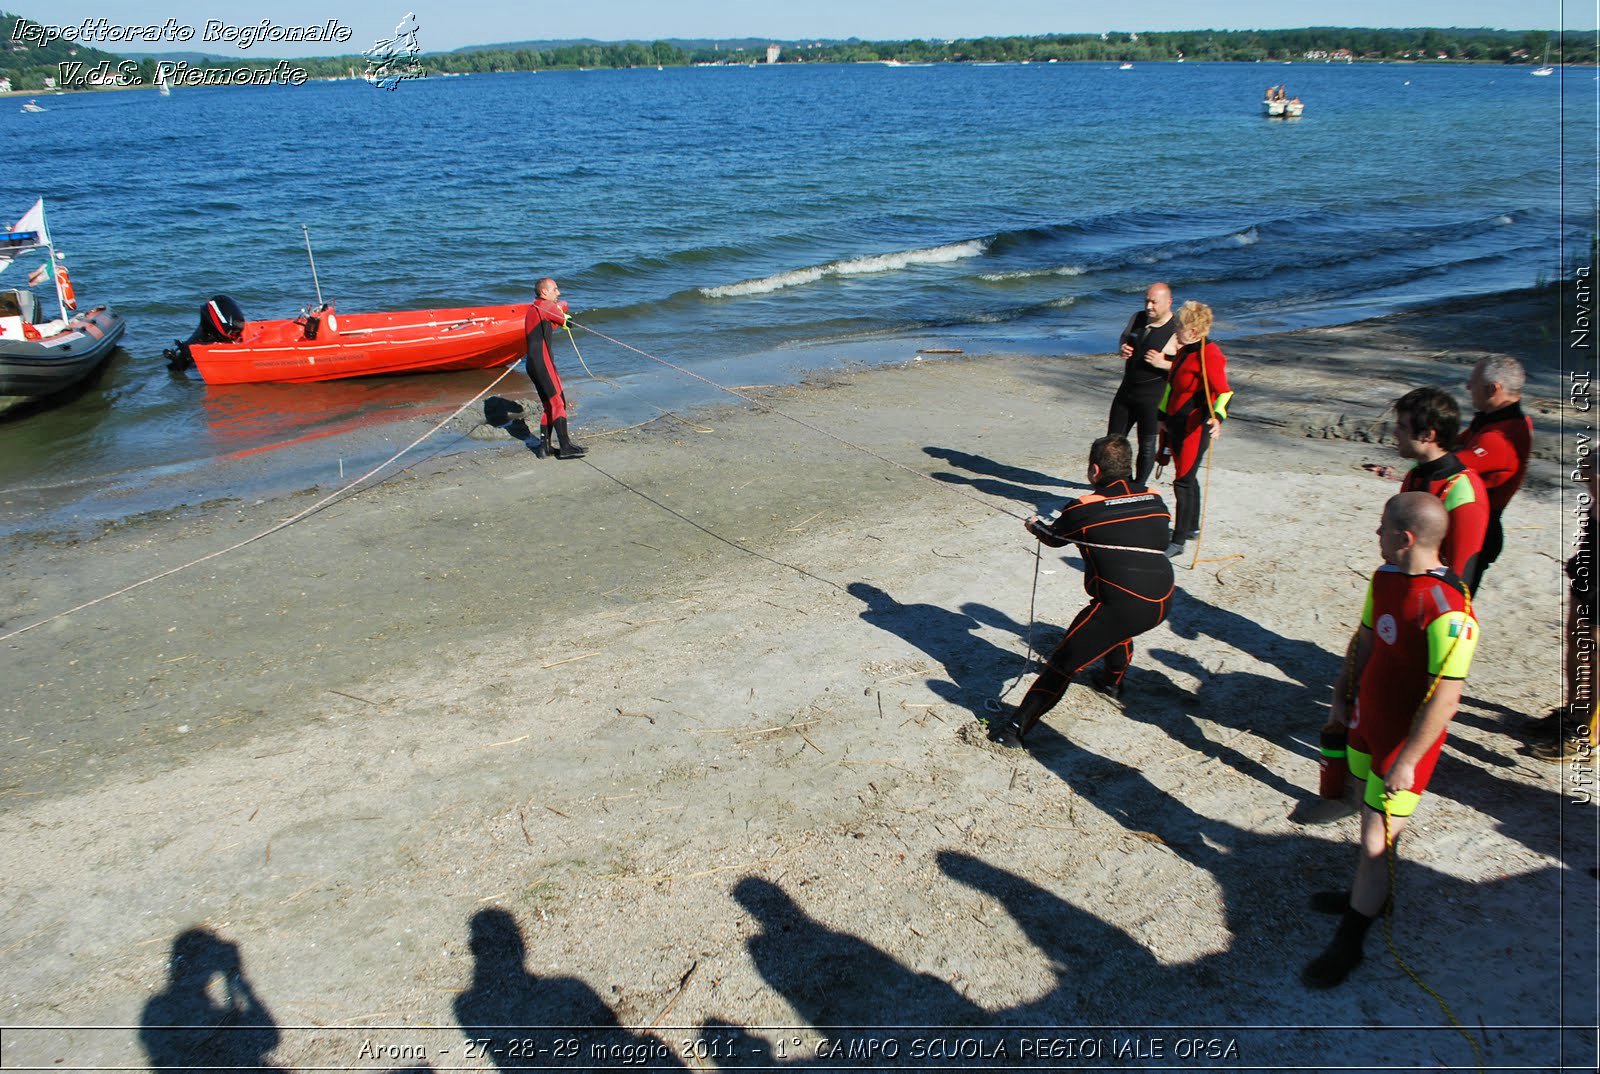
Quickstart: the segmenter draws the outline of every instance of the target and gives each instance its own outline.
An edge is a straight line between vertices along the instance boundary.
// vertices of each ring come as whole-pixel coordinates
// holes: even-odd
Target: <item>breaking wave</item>
[[[895,271],[914,265],[943,264],[983,255],[989,246],[989,239],[973,239],[940,246],[844,259],[727,285],[699,288],[699,294],[711,298],[725,298],[762,294],[811,283],[831,276],[852,276]]]

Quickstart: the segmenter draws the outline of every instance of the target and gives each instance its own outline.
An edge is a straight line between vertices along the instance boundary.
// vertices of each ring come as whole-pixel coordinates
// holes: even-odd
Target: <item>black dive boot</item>
[[[553,429],[559,445],[556,454],[559,459],[573,459],[580,458],[587,454],[587,450],[570,439],[567,418],[555,418]]]
[[[573,438],[566,430],[566,418],[556,418],[555,423],[555,439],[560,445],[555,452],[555,458],[562,459],[580,459],[589,454],[589,449],[573,442]]]
[[[992,736],[994,740],[1008,746],[1022,746],[1025,736],[1043,715],[1048,706],[1042,696],[1030,691],[1012,715],[998,726]]]
[[[1363,944],[1368,930],[1375,920],[1347,906],[1331,942],[1320,955],[1305,966],[1301,975],[1303,983],[1312,988],[1327,989],[1335,987],[1344,981],[1363,959]]]
[[[539,425],[539,440],[533,445],[533,452],[536,458],[547,458],[553,454],[552,449],[551,430],[548,425],[543,424]]]

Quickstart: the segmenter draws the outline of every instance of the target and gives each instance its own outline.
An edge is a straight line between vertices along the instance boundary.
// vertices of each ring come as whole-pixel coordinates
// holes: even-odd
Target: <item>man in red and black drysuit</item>
[[[555,329],[566,327],[568,322],[568,303],[559,300],[559,288],[553,279],[546,277],[536,283],[536,300],[529,308],[525,321],[527,340],[526,370],[540,397],[543,407],[541,419],[542,453],[549,451],[552,443],[560,442],[555,454],[562,459],[580,458],[588,452],[570,439],[565,399],[561,379],[554,363],[552,344]]]
[[[1202,506],[1198,470],[1211,440],[1219,436],[1232,394],[1226,380],[1226,357],[1217,345],[1207,340],[1213,320],[1212,310],[1205,304],[1188,300],[1177,314],[1179,348],[1173,359],[1160,409],[1163,415],[1166,446],[1173,459],[1175,512],[1172,541],[1165,553],[1171,558],[1181,554],[1187,541],[1199,535]]]
[[[1504,548],[1502,513],[1523,482],[1531,452],[1532,422],[1519,405],[1526,375],[1521,363],[1509,356],[1499,355],[1478,360],[1467,384],[1476,413],[1462,438],[1458,458],[1480,476],[1488,494],[1489,519],[1483,547],[1472,575],[1463,577],[1475,595],[1484,573]]]
[[[1349,727],[1348,764],[1362,794],[1361,850],[1348,898],[1335,891],[1313,896],[1313,907],[1343,915],[1330,945],[1304,968],[1301,979],[1312,988],[1331,988],[1342,982],[1361,961],[1365,934],[1391,895],[1385,853],[1407,824],[1429,782],[1459,703],[1479,633],[1464,586],[1441,562],[1438,550],[1450,523],[1439,499],[1419,491],[1394,495],[1385,506],[1377,536],[1384,563],[1370,581],[1353,661],[1341,672],[1333,694],[1333,720]]]
[[[1395,403],[1397,452],[1401,457],[1418,461],[1402,481],[1401,491],[1425,491],[1439,498],[1448,511],[1449,528],[1440,550],[1443,562],[1462,580],[1473,577],[1489,522],[1489,500],[1481,478],[1452,453],[1459,427],[1459,409],[1452,396],[1438,388],[1414,388]]]
[[[1171,308],[1172,298],[1169,286],[1162,281],[1150,285],[1145,294],[1144,308],[1132,315],[1120,338],[1120,352],[1125,363],[1121,382],[1113,399],[1107,430],[1108,435],[1126,436],[1136,425],[1138,440],[1137,460],[1134,483],[1145,486],[1155,464],[1160,430],[1159,408],[1176,346],[1175,336],[1178,325]]]
[[[1051,524],[1034,515],[1024,522],[1025,528],[1039,541],[1054,548],[1077,542],[1084,560],[1084,586],[1092,601],[1075,617],[1066,637],[1051,655],[1013,716],[994,732],[999,741],[1018,745],[1041,717],[1058,703],[1077,673],[1103,657],[1105,664],[1094,685],[1111,696],[1120,696],[1124,676],[1132,656],[1132,638],[1157,626],[1169,613],[1173,590],[1173,570],[1163,553],[1169,537],[1169,514],[1159,495],[1129,481],[1133,451],[1124,436],[1106,436],[1092,443],[1087,474],[1094,491],[1068,504]]]

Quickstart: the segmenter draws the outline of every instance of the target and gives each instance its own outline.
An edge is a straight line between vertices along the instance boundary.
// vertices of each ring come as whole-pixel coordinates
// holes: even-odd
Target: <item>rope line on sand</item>
[[[517,368],[515,362],[504,370],[490,383],[448,416],[420,436],[366,473],[296,514],[250,537],[119,589],[0,636],[0,642],[4,642],[36,628],[107,601],[249,545],[287,528],[321,510],[365,482],[429,438],[488,393]]]
[[[1395,962],[1415,984],[1433,998],[1456,1031],[1467,1041],[1475,1056],[1477,1069],[1481,1074],[1485,1070],[1483,1053],[1477,1040],[1467,1031],[1441,994],[1432,987],[1404,960],[1394,939],[1392,926],[1397,884],[1396,868],[1397,852],[1394,839],[1390,836],[1390,813],[1386,799],[1383,816],[1389,886],[1389,895],[1384,913],[1384,933],[1387,946]]]
[[[972,500],[995,512],[1007,514],[1024,521],[1026,516],[959,489],[939,483],[929,476],[869,448],[851,441],[764,402],[755,397],[712,380],[683,366],[640,349],[581,323],[573,322],[578,327],[618,346],[654,361],[716,389],[736,397],[763,411],[785,419],[846,446],[864,453],[916,477],[930,481],[956,494]]]
[[[581,323],[572,322],[575,326],[627,350],[640,355],[742,400],[763,411],[785,419],[881,461],[947,491],[978,503],[992,511],[1025,521],[1029,517],[988,500],[937,480],[931,476],[771,405],[755,397],[712,380],[683,366],[633,346]],[[1076,541],[1072,541],[1080,547],[1159,554],[1165,555],[1164,550]]]
[[[997,714],[1003,711],[1002,706],[1004,700],[1034,665],[1033,635],[1036,623],[1036,600],[1042,555],[1040,542],[1036,542],[1034,546],[1035,564],[1028,617],[1029,626],[1026,638],[1027,652],[1024,657],[1024,668],[1004,688],[997,697],[985,699],[984,704],[985,710]]]
[[[586,456],[579,459],[598,473],[655,506],[705,533],[713,538],[738,550],[778,566],[784,567],[843,592],[848,592],[844,586],[793,564],[774,558],[718,533],[681,513],[598,466]]]
[[[572,324],[596,336],[738,398],[765,412],[778,416],[929,482],[940,488],[972,500],[990,510],[1026,521],[1028,517],[935,479],[931,476],[784,411],[736,389],[721,384],[678,364],[650,353],[569,318],[568,334],[588,375],[597,378],[584,361],[570,330]],[[1037,540],[1034,545],[1035,565],[1030,602],[1024,667],[996,698],[985,699],[984,705],[987,711],[998,713],[1004,700],[1034,665],[1033,638],[1037,592],[1042,555]],[[836,588],[843,588],[806,570],[761,554],[720,536],[669,508],[664,508],[678,517],[690,522],[719,540],[771,562],[778,563]],[[1076,541],[1071,541],[1081,549],[1091,548],[1164,555],[1166,550]],[[595,466],[594,469],[634,492],[630,486]]]
[[[565,326],[569,340],[580,363],[589,377],[617,391],[639,398],[639,394],[625,385],[616,382],[616,378],[601,375],[594,372],[587,364],[571,330],[574,321]],[[673,418],[697,432],[705,433],[713,431],[696,424],[683,416],[660,407],[646,398],[644,402],[661,415]]]

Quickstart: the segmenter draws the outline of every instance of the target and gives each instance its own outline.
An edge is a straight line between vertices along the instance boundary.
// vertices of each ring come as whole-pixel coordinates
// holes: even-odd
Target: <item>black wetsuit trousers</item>
[[[1133,652],[1132,638],[1153,628],[1163,621],[1170,610],[1171,592],[1157,602],[1126,594],[1107,599],[1094,599],[1076,616],[1064,639],[1051,655],[1025,696],[1021,707],[1033,717],[1019,730],[1024,735],[1039,718],[1059,702],[1076,674],[1104,656],[1106,674],[1115,682],[1119,682],[1127,669]]]
[[[1197,434],[1198,448],[1188,468],[1182,469],[1180,459],[1183,453],[1178,448],[1181,426],[1173,424],[1168,427],[1168,442],[1173,450],[1175,469],[1173,488],[1174,499],[1173,538],[1174,542],[1184,542],[1197,536],[1200,528],[1201,506],[1200,470],[1211,440],[1209,430],[1203,427]]]
[[[1126,436],[1136,425],[1138,438],[1135,483],[1145,486],[1153,469],[1159,440],[1160,416],[1158,411],[1161,395],[1161,384],[1157,382],[1153,391],[1121,387],[1114,397],[1108,422],[1107,435]]]
[[[1498,557],[1503,550],[1504,544],[1503,527],[1500,514],[1491,510],[1482,548],[1475,560],[1471,578],[1464,579],[1473,598],[1476,598],[1483,577],[1487,569]]]

